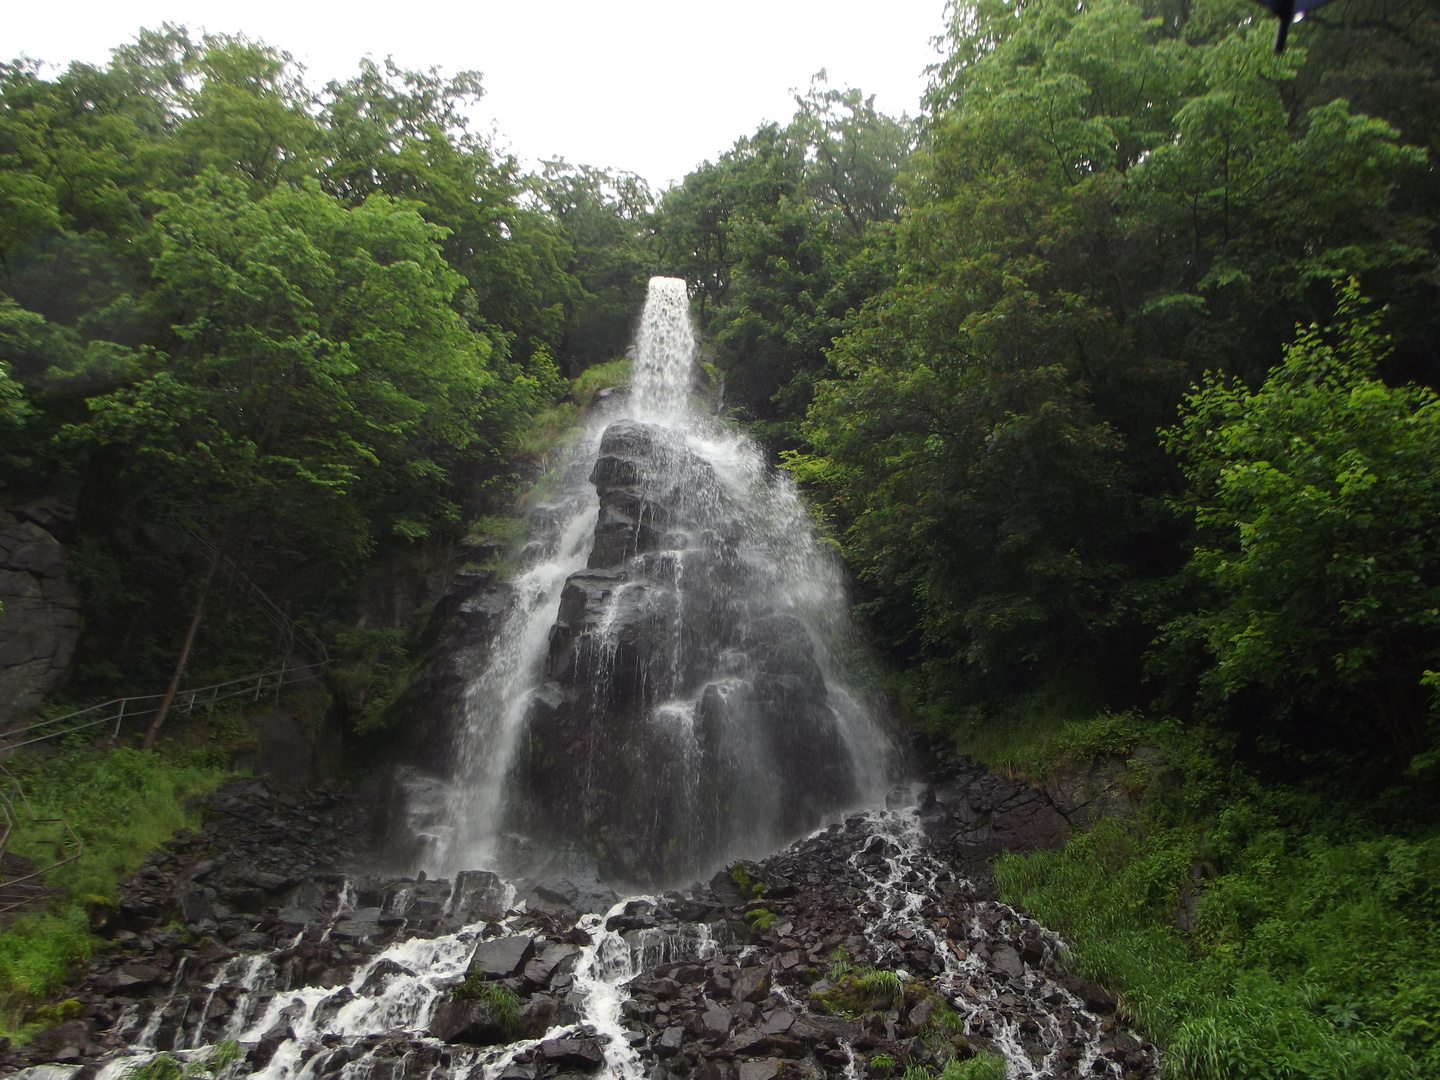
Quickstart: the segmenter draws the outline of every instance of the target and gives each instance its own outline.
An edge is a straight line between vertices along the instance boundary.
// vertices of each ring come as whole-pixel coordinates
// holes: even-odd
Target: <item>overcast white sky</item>
[[[393,57],[402,67],[482,70],[487,94],[475,117],[479,129],[497,131],[501,145],[530,165],[545,157],[562,156],[573,162],[630,169],[662,189],[766,120],[787,120],[794,111],[789,89],[808,85],[811,74],[824,67],[833,86],[860,86],[887,113],[916,112],[927,65],[937,58],[930,40],[943,29],[944,0],[711,0],[707,4],[636,0],[608,4],[570,0],[528,3],[370,1],[318,5],[297,0],[75,0],[63,5],[11,0],[0,18],[0,58],[26,56],[62,66],[75,59],[103,64],[110,48],[166,21],[215,32],[241,32],[287,50],[308,69],[307,80],[314,86],[352,73],[360,56]]]

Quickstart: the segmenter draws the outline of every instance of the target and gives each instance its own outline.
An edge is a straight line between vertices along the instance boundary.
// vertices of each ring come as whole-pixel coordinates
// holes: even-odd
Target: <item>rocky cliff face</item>
[[[591,476],[600,503],[588,568],[567,580],[550,637],[544,684],[532,697],[515,774],[515,825],[538,838],[588,837],[606,869],[618,878],[644,882],[671,880],[743,842],[766,847],[815,825],[823,812],[852,802],[857,794],[855,764],[839,729],[813,639],[803,622],[774,601],[773,567],[747,548],[747,530],[710,465],[693,454],[671,430],[626,420],[606,429]]]
[[[66,533],[67,519],[57,506],[47,504],[0,512],[0,603],[5,607],[0,619],[0,729],[19,723],[65,675],[73,656],[81,627],[79,595],[66,579],[64,569],[66,553],[60,538]]]

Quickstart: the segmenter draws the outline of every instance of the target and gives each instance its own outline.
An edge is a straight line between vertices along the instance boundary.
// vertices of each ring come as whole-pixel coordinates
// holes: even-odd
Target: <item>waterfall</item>
[[[487,865],[514,871],[515,845],[566,851],[613,880],[649,885],[674,881],[733,856],[761,853],[815,826],[825,814],[878,799],[885,788],[893,756],[884,725],[857,682],[864,673],[839,567],[820,545],[793,483],[768,465],[758,446],[698,402],[697,340],[682,279],[653,277],[639,328],[629,394],[590,410],[561,465],[542,483],[526,551],[512,577],[513,600],[486,662],[467,688],[458,727],[446,819],[428,861],[440,873]]]
[[[440,825],[421,858],[444,877],[294,872],[280,839],[306,830],[330,795],[274,796],[254,781],[219,798],[200,835],[180,836],[132,882],[118,910],[138,928],[95,956],[84,1000],[108,1034],[88,1064],[39,1064],[20,1080],[126,1080],[136,1069],[228,1080],[546,1080],[583,1073],[611,1080],[773,1080],[778,1077],[883,1075],[902,1057],[930,1077],[980,1050],[1000,1055],[1009,1078],[1093,1075],[1158,1080],[1156,1050],[1116,1028],[1113,997],[1060,969],[1062,941],[982,893],[963,873],[977,857],[969,826],[995,837],[989,808],[1034,792],[1014,784],[993,792],[957,779],[920,797],[897,785],[879,809],[837,817],[837,811],[878,802],[896,764],[883,720],[866,701],[863,653],[848,617],[841,572],[817,540],[795,488],[744,435],[707,412],[683,281],[654,278],[645,308],[628,399],[615,393],[587,414],[557,470],[537,488],[528,543],[507,583],[484,579],[485,645],[451,651],[469,663]],[[214,905],[184,931],[170,925],[165,890]],[[872,975],[886,975],[902,993],[866,989]],[[714,869],[708,884],[663,889]],[[623,899],[595,877],[638,893]]]

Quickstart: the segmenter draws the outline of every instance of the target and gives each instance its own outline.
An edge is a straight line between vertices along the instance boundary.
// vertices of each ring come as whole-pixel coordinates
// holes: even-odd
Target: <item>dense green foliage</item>
[[[1185,504],[1197,522],[1195,546],[1184,573],[1203,598],[1199,610],[1184,613],[1164,629],[1170,653],[1200,652],[1210,658],[1198,676],[1202,699],[1216,712],[1220,701],[1255,690],[1265,703],[1259,717],[1268,736],[1331,746],[1383,736],[1402,758],[1422,753],[1430,743],[1425,672],[1440,663],[1440,398],[1430,389],[1387,386],[1374,375],[1381,356],[1374,318],[1359,315],[1354,287],[1345,294],[1333,334],[1308,329],[1286,351],[1284,360],[1253,394],[1240,381],[1211,376],[1187,401],[1181,424],[1167,435],[1189,484]]]
[[[84,843],[82,857],[47,876],[46,885],[57,890],[57,898],[48,909],[21,914],[0,933],[0,1027],[13,1031],[22,1024],[27,1006],[60,988],[71,970],[88,962],[94,939],[90,933],[89,906],[114,901],[116,883],[137,867],[146,854],[181,827],[198,825],[198,814],[183,807],[189,798],[213,790],[227,774],[214,752],[178,749],[144,753],[122,747],[106,751],[72,748],[53,753],[18,752],[6,765],[21,785],[37,818],[63,818]],[[71,852],[59,846],[66,836],[57,824],[33,824],[21,805],[19,831],[9,847],[42,867]]]
[[[822,71],[805,95],[797,97],[798,110],[790,125],[766,124],[712,163],[707,162],[662,198],[655,217],[655,242],[661,265],[688,278],[696,295],[701,326],[714,340],[725,403],[773,445],[794,445],[814,384],[826,371],[825,351],[853,320],[854,309],[891,280],[890,237],[901,206],[897,178],[915,137],[912,123],[883,115],[859,91],[828,88]]]
[[[1021,756],[1037,778],[1054,762],[1128,753],[1141,739],[1162,749],[1170,764],[1157,767],[1153,759],[1131,759],[1130,784],[1148,800],[1140,820],[1107,819],[1057,853],[1002,857],[995,870],[1004,895],[1067,935],[1075,967],[1122,990],[1125,1009],[1166,1047],[1167,1074],[1185,1080],[1254,1076],[1285,1078],[1421,1076],[1440,1070],[1440,908],[1440,842],[1434,835],[1404,836],[1386,831],[1395,807],[1377,804],[1362,812],[1318,785],[1290,788],[1261,783],[1247,770],[1228,767],[1215,732],[1146,723],[1134,717],[1103,717],[1089,724],[1071,725]],[[1175,931],[1189,895],[1189,933]]]
[[[1429,390],[1395,388],[1409,377],[1439,377],[1433,210],[1440,204],[1428,155],[1432,127],[1399,99],[1398,70],[1434,53],[1440,29],[1421,4],[1376,27],[1354,3],[1297,32],[1296,47],[1276,58],[1250,4],[1216,0],[1182,8],[1127,0],[1061,5],[1035,0],[958,6],[947,60],[937,71],[920,145],[898,182],[908,201],[894,229],[895,279],[868,299],[833,344],[790,467],[819,497],[862,587],[861,603],[901,669],[916,715],[939,730],[1013,714],[1015,702],[1062,698],[1086,707],[1128,708],[1161,697],[1166,708],[1305,748],[1331,750],[1377,718],[1401,762],[1429,743],[1420,679],[1434,656],[1431,594],[1440,581],[1428,556],[1427,454],[1434,454]],[[1332,326],[1360,302],[1336,287],[1352,274],[1383,314],[1351,332]],[[1316,72],[1304,46],[1334,36],[1360,51],[1339,70]],[[1273,456],[1274,445],[1319,425],[1304,477]],[[1339,91],[1388,79],[1397,96],[1368,95],[1379,116],[1360,114]],[[1286,557],[1287,573],[1266,562],[1261,536]],[[1337,493],[1328,509],[1305,502],[1321,488]],[[1288,511],[1272,504],[1286,483],[1295,498]],[[1243,485],[1234,471],[1245,454],[1255,467]],[[1334,586],[1323,596],[1310,588],[1317,573]],[[1207,436],[1222,414],[1234,427]]]
[[[376,560],[441,549],[459,536],[489,490],[510,480],[514,438],[563,391],[556,359],[571,372],[622,353],[643,281],[640,239],[651,196],[636,179],[558,165],[531,179],[464,127],[463,107],[482,92],[478,73],[444,77],[363,62],[355,78],[312,91],[285,54],[239,37],[192,37],[169,27],[116,50],[108,67],[75,64],[52,81],[29,61],[0,65],[0,499],[16,502],[57,494],[78,511],[72,575],[85,591],[87,631],[69,693],[155,692],[174,659],[192,608],[216,584],[191,668],[199,679],[254,670],[276,650],[272,623],[254,604],[253,585],[314,626],[351,619],[347,598]]]

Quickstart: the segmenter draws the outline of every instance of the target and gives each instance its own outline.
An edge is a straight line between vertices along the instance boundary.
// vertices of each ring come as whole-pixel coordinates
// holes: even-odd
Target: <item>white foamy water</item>
[[[762,854],[814,825],[817,814],[878,801],[888,784],[893,752],[885,727],[846,674],[860,653],[840,568],[816,540],[810,518],[793,484],[743,432],[716,419],[695,401],[697,342],[683,280],[653,277],[638,333],[629,398],[592,410],[542,495],[548,496],[513,580],[514,600],[486,665],[471,681],[460,723],[445,822],[423,863],[434,874],[501,865],[502,839],[515,825],[516,764],[533,698],[545,682],[548,651],[566,583],[590,563],[600,502],[591,476],[609,425],[627,419],[647,425],[657,446],[638,484],[674,512],[662,549],[631,555],[592,634],[586,708],[605,698],[620,638],[619,612],[628,604],[667,605],[668,635],[649,646],[640,679],[651,701],[636,728],[652,731],[645,760],[670,816],[696,819],[682,827],[680,875],[737,855]],[[735,652],[749,620],[759,627],[782,616],[799,619],[824,680],[824,723],[847,759],[827,778],[798,780],[756,736],[776,727],[764,701],[750,702],[756,659]],[[721,752],[751,806],[748,820],[737,811],[732,826],[699,820],[701,783],[716,771],[715,753]],[[695,731],[707,688],[724,707],[720,750],[707,757]],[[713,651],[714,661],[697,669],[696,649]],[[820,789],[787,794],[787,789],[808,781]],[[731,559],[733,572],[716,568],[716,559]]]

